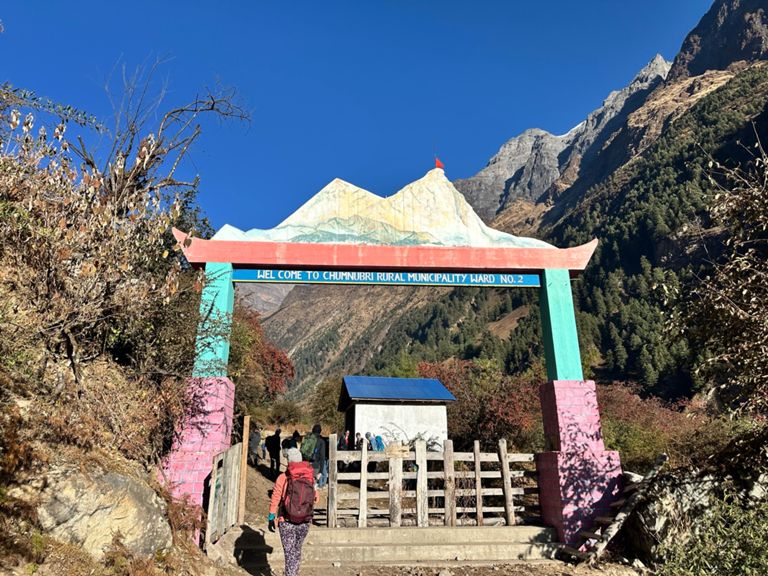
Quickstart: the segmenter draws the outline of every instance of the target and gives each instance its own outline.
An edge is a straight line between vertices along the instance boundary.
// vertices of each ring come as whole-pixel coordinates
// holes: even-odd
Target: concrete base
[[[163,464],[162,479],[176,499],[186,496],[193,505],[202,506],[206,481],[211,473],[213,456],[230,447],[234,407],[234,384],[226,377],[192,378],[189,383],[190,392],[199,409],[199,413],[196,417],[189,419],[180,433],[170,453]]]
[[[592,527],[595,517],[608,515],[611,503],[618,495],[620,477],[622,472],[618,452],[605,450],[594,381],[569,380],[548,381],[541,386],[540,391],[545,436],[551,451],[536,455],[540,501],[543,522],[556,528],[561,542],[573,544],[579,540],[578,533],[581,529]]]
[[[614,451],[603,451],[598,453],[545,452],[536,455],[542,521],[556,529],[561,542],[573,544],[579,541],[579,531],[593,526],[595,517],[607,516],[611,513],[610,504],[617,498],[620,488],[621,467],[618,453]]]

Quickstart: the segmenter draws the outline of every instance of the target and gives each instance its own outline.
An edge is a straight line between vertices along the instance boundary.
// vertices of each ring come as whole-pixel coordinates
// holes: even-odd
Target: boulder
[[[643,501],[635,509],[623,528],[626,543],[632,554],[647,564],[660,561],[659,548],[660,543],[676,538],[687,537],[687,524],[684,520],[705,515],[714,492],[718,487],[718,481],[711,475],[702,475],[690,469],[683,474],[660,477]]]
[[[94,472],[87,474],[80,471],[59,469],[49,474],[49,482],[43,493],[37,512],[41,527],[56,539],[78,545],[98,559],[102,558],[105,547],[111,544],[115,535],[120,534],[123,543],[128,550],[137,557],[146,557],[170,548],[172,544],[172,533],[165,514],[165,504],[147,484],[135,478],[114,472]]]

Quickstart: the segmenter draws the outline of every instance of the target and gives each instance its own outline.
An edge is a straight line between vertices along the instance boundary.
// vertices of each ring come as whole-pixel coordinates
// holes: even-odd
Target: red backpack
[[[312,521],[315,497],[313,468],[309,462],[295,462],[289,464],[286,473],[287,482],[282,499],[283,514],[286,520],[295,524],[307,523]]]

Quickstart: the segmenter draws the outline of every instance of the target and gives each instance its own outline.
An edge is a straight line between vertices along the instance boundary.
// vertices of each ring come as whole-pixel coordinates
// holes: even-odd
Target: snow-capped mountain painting
[[[536,247],[551,248],[551,244],[535,239],[518,237],[487,227],[462,195],[446,177],[442,169],[436,167],[420,179],[409,184],[392,196],[384,198],[339,179],[333,180],[293,214],[276,227],[268,230],[252,229],[245,232],[226,224],[214,236],[214,240],[234,240],[280,242],[333,243],[388,245],[469,246],[476,247]]]

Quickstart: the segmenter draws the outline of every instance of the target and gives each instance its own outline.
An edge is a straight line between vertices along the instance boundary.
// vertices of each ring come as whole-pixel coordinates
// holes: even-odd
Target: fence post
[[[240,467],[240,471],[239,488],[238,492],[239,496],[237,519],[237,525],[243,525],[245,517],[245,506],[248,464],[247,460],[249,447],[250,415],[245,415],[243,425],[242,449]]]
[[[367,466],[368,462],[367,443],[364,438],[362,445],[361,452],[360,487],[359,494],[359,508],[358,527],[363,528],[367,527]]]
[[[476,510],[477,526],[483,526],[483,509],[482,486],[482,477],[481,472],[482,468],[481,463],[480,448],[480,444],[478,440],[474,440],[475,483],[476,503]]]
[[[507,449],[506,439],[503,438],[499,440],[499,457],[503,486],[503,491],[505,502],[505,513],[507,526],[512,526],[516,523],[515,518],[514,505]]]
[[[415,443],[415,452],[417,471],[416,502],[417,516],[417,527],[428,527],[428,485],[426,451],[426,442],[418,439]]]
[[[338,469],[337,458],[337,435],[332,433],[329,437],[329,475],[327,505],[327,527],[336,528],[337,516],[336,512],[337,508]]]
[[[399,457],[391,457],[389,460],[389,495],[390,517],[390,526],[398,528],[401,524],[401,517],[402,511],[401,507],[402,487],[402,467],[403,460]]]
[[[444,442],[444,502],[445,526],[456,526],[456,506],[455,479],[453,441],[447,438]]]

